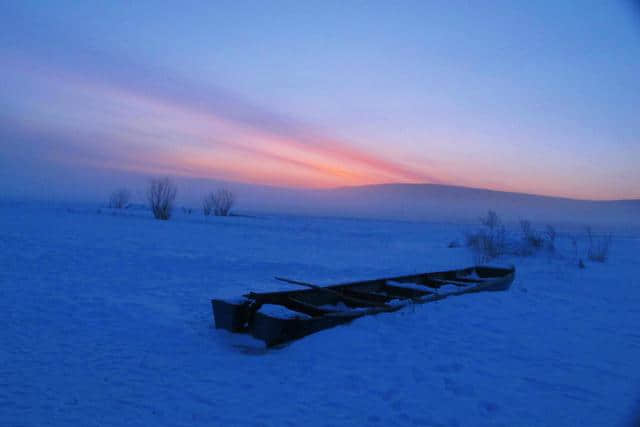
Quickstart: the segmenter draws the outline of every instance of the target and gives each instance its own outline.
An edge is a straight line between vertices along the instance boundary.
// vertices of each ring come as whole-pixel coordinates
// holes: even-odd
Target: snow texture
[[[447,248],[448,242],[463,235],[463,225],[282,217],[228,218],[177,214],[171,221],[156,221],[144,210],[117,213],[105,209],[3,203],[0,208],[0,426],[197,426],[201,425],[258,426],[612,426],[629,424],[640,395],[640,259],[640,234],[630,229],[614,234],[609,260],[578,269],[568,238],[560,228],[556,254],[541,253],[533,258],[506,258],[517,266],[516,279],[510,291],[474,293],[427,304],[411,304],[395,312],[363,317],[348,324],[320,332],[273,350],[247,336],[213,328],[210,299],[279,289],[283,286],[270,278],[280,275],[322,284],[470,266],[473,256],[464,248]],[[585,240],[581,238],[578,250],[584,251]]]
[[[396,287],[400,287],[402,288],[420,291],[424,292],[437,293],[437,289],[436,288],[414,283],[403,282],[399,282],[391,280],[388,280],[387,283]]]
[[[280,305],[268,304],[263,304],[258,311],[269,316],[278,318],[283,319],[307,319],[311,318],[311,316],[295,311],[289,309],[285,307]]]
[[[356,311],[360,309],[359,307],[355,307],[353,308],[348,306],[342,302],[339,302],[335,304],[327,304],[318,306],[318,308],[326,310],[335,311],[352,311],[356,310]]]

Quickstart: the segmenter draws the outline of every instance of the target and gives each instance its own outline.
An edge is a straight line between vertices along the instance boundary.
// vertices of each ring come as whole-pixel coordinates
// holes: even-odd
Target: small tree
[[[212,192],[206,195],[203,200],[203,212],[206,217],[213,213],[216,216],[228,216],[235,201],[233,193],[226,189],[220,189],[215,192]]]
[[[154,179],[152,180],[147,194],[151,209],[155,218],[161,220],[167,220],[170,218],[177,191],[177,189],[168,177]]]
[[[108,203],[109,208],[121,209],[126,207],[129,203],[130,199],[130,191],[124,188],[116,190],[110,195],[109,200],[109,205]]]

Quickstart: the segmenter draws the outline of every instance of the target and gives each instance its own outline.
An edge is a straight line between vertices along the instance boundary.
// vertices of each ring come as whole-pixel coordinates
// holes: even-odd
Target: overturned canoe
[[[499,291],[508,289],[515,278],[515,267],[508,268],[484,266],[475,266],[462,269],[384,278],[339,284],[323,287],[287,279],[279,279],[311,288],[309,289],[262,293],[251,292],[238,299],[215,299],[211,301],[216,328],[226,329],[233,332],[249,333],[256,338],[263,340],[268,347],[303,337],[312,333],[338,325],[366,315],[395,311],[411,303],[425,303],[440,300],[449,296],[482,291]]]

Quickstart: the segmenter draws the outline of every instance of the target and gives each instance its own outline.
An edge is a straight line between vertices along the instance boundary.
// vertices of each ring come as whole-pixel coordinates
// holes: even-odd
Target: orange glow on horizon
[[[257,184],[304,188],[324,188],[392,183],[436,183],[561,197],[604,200],[628,197],[627,193],[611,194],[612,189],[592,178],[576,176],[571,170],[559,168],[552,174],[542,174],[544,166],[518,170],[497,152],[488,156],[461,155],[454,151],[447,152],[432,163],[410,158],[396,161],[392,146],[382,153],[366,150],[303,126],[271,126],[237,117],[163,94],[125,85],[121,86],[67,71],[40,69],[38,74],[28,77],[38,84],[45,83],[52,88],[23,99],[33,114],[14,118],[13,126],[43,141],[54,139],[64,150],[46,147],[41,157],[53,162],[102,168],[119,169],[148,174],[173,174],[198,178],[208,178]],[[455,146],[456,141],[444,141],[441,146]],[[62,108],[49,108],[53,101]],[[31,71],[25,64],[25,75]]]

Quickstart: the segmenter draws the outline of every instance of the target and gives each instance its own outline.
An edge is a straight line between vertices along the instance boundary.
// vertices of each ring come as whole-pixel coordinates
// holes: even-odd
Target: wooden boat
[[[215,299],[211,301],[216,328],[226,329],[233,332],[249,333],[256,338],[263,340],[268,347],[300,338],[318,331],[336,326],[366,315],[396,311],[410,303],[425,303],[440,300],[450,296],[483,291],[501,291],[509,288],[515,277],[515,267],[476,266],[463,269],[392,277],[337,284],[323,287],[309,283],[280,278],[276,279],[310,288],[287,291],[260,293],[251,292],[238,299]]]

